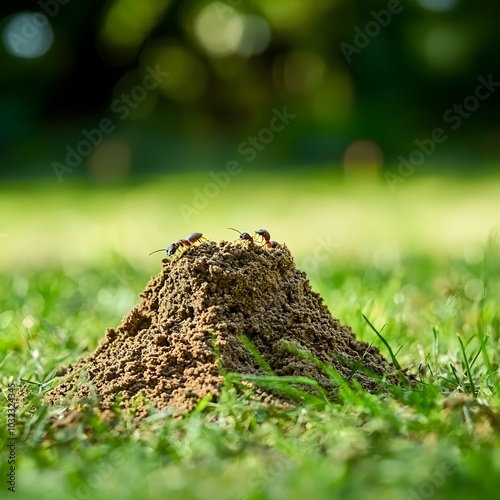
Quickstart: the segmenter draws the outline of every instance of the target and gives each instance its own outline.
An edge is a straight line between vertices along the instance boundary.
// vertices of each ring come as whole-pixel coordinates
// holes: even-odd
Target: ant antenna
[[[233,230],[239,233],[240,235],[241,233],[241,232],[234,228],[228,227],[228,229]]]
[[[162,251],[166,251],[168,249],[162,248],[164,249],[159,249],[150,253],[149,256],[155,253]]]

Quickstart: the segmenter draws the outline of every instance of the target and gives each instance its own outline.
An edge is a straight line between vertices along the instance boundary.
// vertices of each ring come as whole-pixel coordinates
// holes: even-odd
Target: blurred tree
[[[239,143],[269,123],[274,108],[286,107],[300,118],[260,158],[261,162],[294,164],[318,162],[341,165],[344,154],[355,141],[367,140],[375,144],[376,157],[391,161],[415,148],[415,141],[427,138],[437,126],[453,132],[433,158],[433,164],[464,156],[482,163],[499,160],[500,131],[497,120],[500,98],[496,89],[453,131],[442,115],[475,93],[479,76],[500,81],[498,61],[500,34],[496,26],[500,5],[492,0],[483,0],[475,5],[459,0],[378,1],[306,0],[185,0],[118,0],[77,2],[73,0],[41,0],[37,2],[21,1],[1,8],[0,137],[3,175],[52,174],[46,162],[64,160],[67,144],[75,146],[82,137],[82,129],[93,130],[103,119],[110,118],[115,139],[122,140],[132,155],[132,172],[137,171],[137,160],[153,168],[170,169],[216,162],[235,154]],[[144,80],[152,70],[157,76],[154,87]]]

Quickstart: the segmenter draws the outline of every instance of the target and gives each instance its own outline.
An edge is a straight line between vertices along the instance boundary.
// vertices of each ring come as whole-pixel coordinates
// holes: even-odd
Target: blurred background
[[[499,2],[484,0],[472,5],[464,0],[366,1],[330,0],[141,0],[39,0],[3,4],[0,11],[0,152],[1,208],[0,241],[3,267],[96,258],[107,248],[134,261],[144,261],[148,252],[197,230],[214,239],[233,239],[227,225],[250,232],[263,226],[307,260],[327,237],[328,260],[334,259],[335,252],[391,261],[402,251],[464,251],[487,240],[499,216],[497,171],[500,158]]]

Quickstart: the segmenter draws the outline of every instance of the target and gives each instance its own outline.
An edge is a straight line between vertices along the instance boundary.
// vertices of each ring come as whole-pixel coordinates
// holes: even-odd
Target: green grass
[[[80,255],[49,263],[44,257],[23,266],[11,256],[11,263],[0,276],[0,362],[2,390],[6,394],[9,380],[24,380],[25,401],[17,411],[16,476],[18,498],[102,499],[106,498],[241,499],[361,499],[496,498],[500,484],[500,401],[499,397],[500,327],[500,254],[497,240],[484,238],[482,247],[473,236],[455,252],[437,250],[431,241],[427,249],[402,250],[398,259],[373,260],[353,257],[348,251],[335,253],[320,261],[318,271],[310,273],[313,284],[335,316],[352,327],[358,337],[379,347],[384,355],[418,378],[419,383],[389,396],[373,395],[339,384],[339,402],[326,402],[319,392],[298,394],[304,400],[293,410],[272,409],[249,400],[249,389],[241,385],[238,377],[228,375],[226,389],[218,402],[205,400],[192,414],[179,421],[161,413],[138,425],[128,421],[110,427],[99,420],[88,407],[71,428],[51,425],[59,410],[41,404],[41,395],[55,383],[53,370],[94,349],[107,326],[116,326],[132,306],[150,275],[159,269],[158,258],[142,263],[104,243],[98,257],[82,262]],[[35,217],[73,209],[88,235],[88,220],[101,214],[119,230],[122,216],[116,206],[126,193],[131,204],[160,189],[146,186],[131,194],[126,188],[94,198],[91,210],[68,205],[67,193],[52,194],[50,206],[43,206]],[[7,490],[6,415],[0,423],[2,492]],[[353,196],[361,191],[381,210],[385,202],[367,188],[343,187]],[[443,202],[431,194],[421,202],[439,219]],[[234,224],[230,213],[221,213],[219,205],[213,209],[221,228]],[[455,200],[464,188],[460,183],[450,185],[442,197]],[[487,183],[470,195],[494,204],[486,195],[492,187]],[[167,236],[163,234],[156,240],[153,235],[144,250],[155,249]],[[273,234],[286,233],[288,226],[265,225]],[[18,191],[10,199],[19,206],[29,198]],[[18,214],[19,230],[33,227]],[[89,254],[95,256],[95,240],[88,239]],[[59,245],[71,245],[55,236],[54,255]],[[159,226],[164,214],[160,213],[149,224]],[[377,245],[368,238],[364,243],[376,253]],[[298,253],[315,250],[304,242]],[[274,384],[271,372],[263,384]],[[402,214],[393,213],[395,225]],[[12,223],[5,233],[17,231]],[[3,411],[7,400],[0,396]],[[281,383],[282,390],[293,389]],[[413,230],[403,227],[404,235]]]

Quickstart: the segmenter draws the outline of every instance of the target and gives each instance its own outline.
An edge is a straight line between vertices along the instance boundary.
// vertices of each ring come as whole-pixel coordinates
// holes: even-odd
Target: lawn
[[[344,180],[326,170],[304,173],[273,175],[240,174],[187,220],[180,204],[193,205],[194,188],[202,191],[211,178],[205,175],[186,175],[122,186],[90,186],[76,181],[3,185],[0,198],[2,249],[0,284],[0,357],[2,392],[7,396],[10,381],[22,381],[13,390],[26,397],[16,413],[15,476],[17,498],[60,499],[117,498],[228,499],[408,499],[497,497],[500,484],[500,401],[499,397],[500,277],[499,242],[494,233],[500,211],[499,179],[410,178],[393,192],[386,184]],[[343,387],[335,404],[308,397],[293,410],[274,409],[252,402],[229,381],[221,400],[203,405],[180,421],[160,414],[138,426],[127,421],[110,429],[89,410],[67,427],[50,425],[58,411],[41,403],[41,395],[55,384],[54,370],[93,350],[108,326],[117,326],[135,302],[150,276],[159,272],[161,253],[148,257],[148,253],[196,230],[213,239],[235,239],[228,225],[248,232],[264,226],[276,240],[286,242],[335,317],[350,325],[360,339],[376,344],[387,358],[392,351],[401,366],[419,379],[415,386],[386,397]],[[7,492],[9,464],[7,400],[2,396],[1,455],[2,492]],[[389,344],[390,351],[362,316],[365,316]]]

